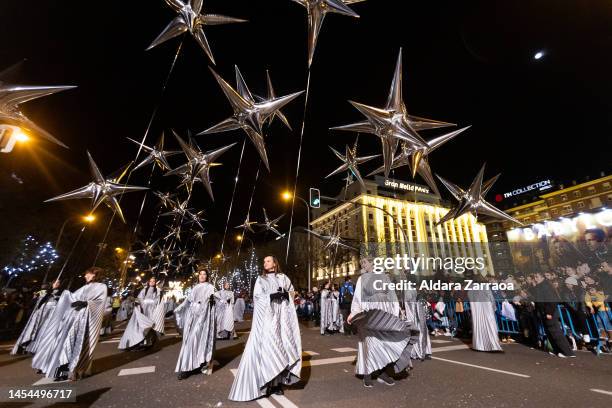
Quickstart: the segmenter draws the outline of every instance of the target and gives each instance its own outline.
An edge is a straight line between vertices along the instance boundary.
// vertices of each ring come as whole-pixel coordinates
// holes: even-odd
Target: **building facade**
[[[324,248],[325,242],[313,237],[313,280],[318,281],[331,279],[339,280],[344,276],[350,276],[359,270],[359,257],[367,251],[369,256],[381,256],[394,257],[398,255],[413,257],[484,257],[486,264],[486,273],[491,275],[494,271],[487,245],[488,240],[485,226],[477,221],[470,213],[440,225],[435,225],[449,210],[449,206],[442,202],[439,196],[433,194],[427,186],[377,176],[374,180],[365,180],[365,188],[356,182],[350,184],[328,203],[324,200],[321,209],[314,213],[315,218],[311,223],[311,229],[319,234],[328,235],[337,228],[339,234],[347,244],[359,249],[360,252],[342,249],[336,254]],[[422,274],[433,274],[434,270],[426,270]]]

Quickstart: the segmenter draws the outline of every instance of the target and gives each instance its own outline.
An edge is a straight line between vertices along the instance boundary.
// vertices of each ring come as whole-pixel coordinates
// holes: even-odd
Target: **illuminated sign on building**
[[[537,191],[537,192],[541,192],[549,189],[553,187],[553,183],[549,180],[543,180],[532,184],[503,194],[503,198],[508,198],[513,197],[524,194]]]
[[[378,185],[384,187],[388,188],[397,189],[410,192],[415,192],[427,194],[431,194],[430,190],[428,187],[421,185],[398,180],[390,179],[377,176],[375,178]]]

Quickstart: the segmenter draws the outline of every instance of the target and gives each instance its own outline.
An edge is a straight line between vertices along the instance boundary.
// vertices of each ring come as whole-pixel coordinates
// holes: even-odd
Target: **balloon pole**
[[[285,262],[289,261],[288,260],[289,252],[291,243],[291,239],[293,219],[296,193],[300,167],[303,140],[307,110],[310,89],[311,75],[310,65],[308,69],[306,92],[305,98],[303,118],[301,127],[300,138],[296,168],[296,174],[294,184],[292,197],[291,214],[288,235],[286,251],[286,255]]]
[[[79,242],[86,228],[86,224],[85,226],[83,226],[78,235],[69,253],[66,258],[62,267],[58,275],[55,280],[59,280],[61,277],[67,265],[75,250],[75,249]]]
[[[237,187],[238,180],[239,180],[241,165],[245,148],[246,143],[246,139],[245,137],[241,151],[234,185],[229,209],[221,245],[220,253],[223,254],[224,245],[231,215]]]

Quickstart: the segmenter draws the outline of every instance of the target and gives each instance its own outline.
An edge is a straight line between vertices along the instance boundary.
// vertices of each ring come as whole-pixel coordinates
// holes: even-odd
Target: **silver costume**
[[[321,290],[321,317],[320,330],[321,334],[324,334],[326,330],[333,332],[338,331],[344,334],[344,329],[343,318],[340,312],[339,301],[339,292],[326,289]]]
[[[479,351],[503,351],[499,340],[498,329],[495,316],[496,306],[493,294],[490,290],[469,290],[468,295],[470,303],[472,326],[472,349]]]
[[[150,338],[155,335],[159,336],[164,334],[165,307],[162,298],[162,294],[160,288],[151,288],[148,286],[141,290],[136,301],[141,306],[134,308],[132,315],[121,339],[118,348],[122,350],[128,349],[141,344],[148,346],[154,340]],[[152,330],[155,333],[148,333]]]
[[[234,328],[234,316],[233,312],[234,304],[234,295],[232,291],[228,290],[219,290],[214,295],[217,300],[216,303],[216,314],[217,318],[216,325],[217,338],[221,339],[225,339],[235,335]]]
[[[46,325],[53,313],[60,295],[59,289],[55,289],[51,291],[41,291],[35,307],[27,323],[16,342],[10,354],[15,355],[23,351],[34,354],[35,353],[39,343],[37,340],[41,337]]]
[[[242,322],[244,319],[245,303],[244,298],[240,297],[235,300],[234,309],[234,321],[237,322]]]
[[[188,296],[173,312],[183,315],[182,323],[183,336],[182,344],[175,371],[178,372],[190,372],[210,363],[213,355],[215,336],[215,309],[214,304],[211,304],[211,297],[214,293],[214,286],[206,282],[197,284]]]
[[[99,338],[99,333],[102,323],[107,294],[107,286],[101,283],[88,283],[73,293],[67,290],[63,291],[48,325],[41,339],[41,343],[32,363],[33,368],[39,369],[48,377],[56,376],[58,369],[62,366],[77,379],[90,373],[92,357]],[[80,309],[74,308],[70,305],[78,301],[86,302],[87,306]]]
[[[235,379],[228,398],[234,401],[250,401],[265,395],[267,386],[275,386],[281,383],[289,385],[299,381],[302,363],[301,359],[302,347],[297,315],[293,302],[293,295],[289,295],[289,300],[271,300],[270,295],[277,293],[279,288],[288,292],[293,292],[293,287],[289,278],[281,273],[269,273],[257,278],[253,291],[254,308],[251,332],[245,347]]]

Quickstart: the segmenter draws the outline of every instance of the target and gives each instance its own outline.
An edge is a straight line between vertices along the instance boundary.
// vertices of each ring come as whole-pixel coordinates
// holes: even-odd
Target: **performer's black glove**
[[[214,295],[211,295],[209,299],[209,302],[210,306],[214,306],[216,302]]]
[[[227,303],[230,304],[231,303],[231,299],[227,299]]]
[[[281,303],[283,299],[289,301],[289,293],[281,288],[279,287],[277,292],[270,295],[271,302],[277,300]]]
[[[80,310],[83,308],[87,307],[87,301],[76,301],[71,304],[71,307],[77,309],[75,310]]]
[[[174,313],[175,312],[171,310],[169,311],[165,314],[165,318],[167,318],[171,317]]]

